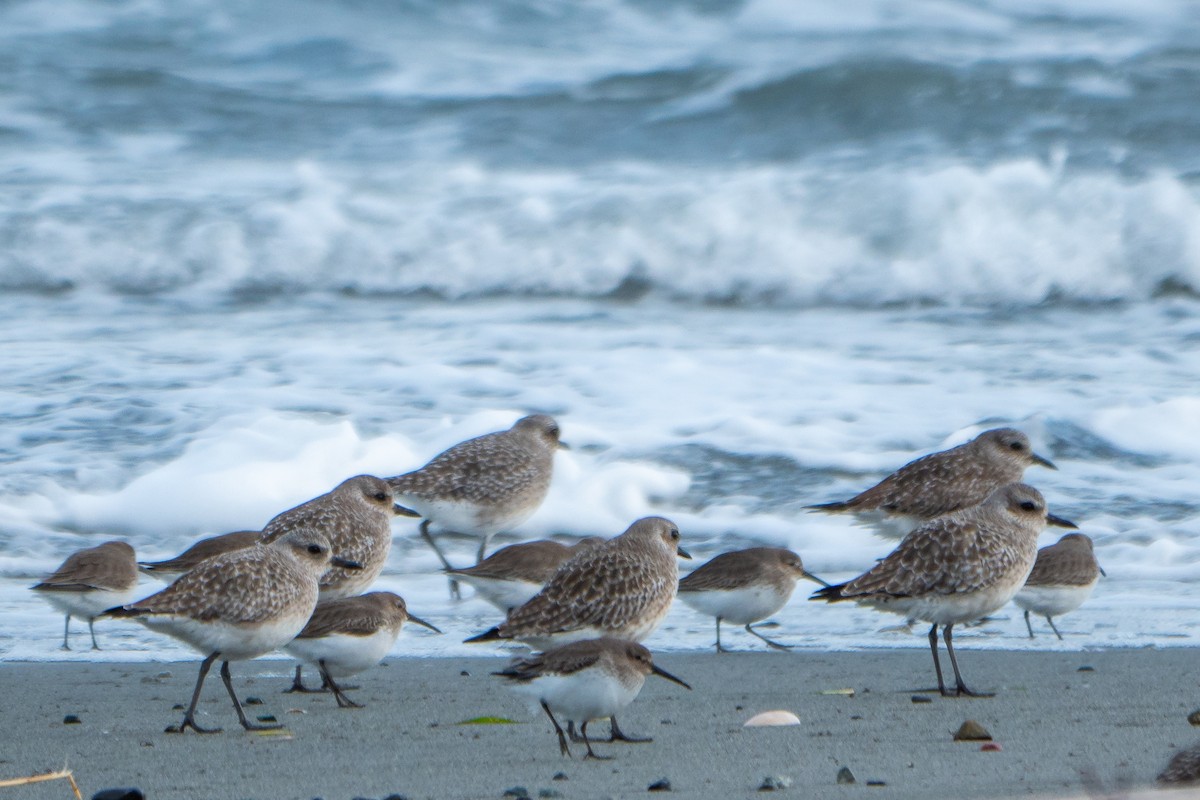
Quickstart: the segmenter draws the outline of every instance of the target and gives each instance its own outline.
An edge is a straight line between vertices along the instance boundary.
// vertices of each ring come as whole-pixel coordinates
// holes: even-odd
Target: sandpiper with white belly
[[[69,650],[69,623],[72,616],[87,621],[94,651],[99,649],[94,632],[94,620],[110,607],[128,602],[135,594],[138,581],[138,575],[134,550],[127,542],[115,540],[72,553],[53,573],[31,588],[56,608],[65,614],[64,633],[62,649]]]
[[[1091,596],[1099,577],[1105,573],[1096,560],[1092,539],[1082,533],[1068,533],[1057,542],[1039,550],[1034,567],[1024,585],[1014,598],[1014,602],[1023,610],[1030,639],[1034,637],[1030,618],[1031,612],[1044,616],[1059,640],[1063,639],[1052,618],[1074,611]]]

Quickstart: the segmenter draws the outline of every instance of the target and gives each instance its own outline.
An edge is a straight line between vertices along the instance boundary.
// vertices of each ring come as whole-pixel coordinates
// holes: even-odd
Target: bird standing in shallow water
[[[483,561],[491,536],[519,525],[535,512],[545,499],[551,481],[555,451],[567,447],[560,440],[560,427],[551,416],[537,414],[521,418],[509,430],[487,434],[454,445],[417,470],[387,479],[394,491],[398,503],[410,510],[409,515],[422,517],[420,534],[434,550],[446,570],[454,570],[432,536],[430,525],[481,539],[476,562]],[[451,593],[456,598],[460,597],[457,583],[451,580]]]
[[[1063,639],[1052,618],[1074,610],[1090,597],[1099,577],[1105,574],[1095,558],[1093,543],[1089,536],[1079,533],[1069,533],[1060,538],[1059,542],[1039,550],[1034,567],[1024,585],[1014,598],[1014,602],[1023,609],[1029,637],[1034,638],[1030,617],[1031,612],[1044,616],[1059,640]]]
[[[66,615],[62,649],[69,650],[69,623],[72,616],[87,620],[93,650],[99,650],[94,633],[94,620],[110,607],[128,602],[136,591],[138,575],[134,550],[127,542],[114,540],[72,553],[55,572],[30,588]]]
[[[1073,523],[1047,515],[1045,500],[1037,490],[1025,484],[1012,484],[995,490],[983,504],[934,519],[911,532],[893,552],[865,573],[845,583],[818,590],[811,599],[832,602],[848,600],[932,623],[929,639],[941,694],[949,695],[944,682],[937,650],[937,629],[944,625],[943,636],[955,675],[957,695],[980,696],[964,685],[952,646],[952,626],[980,619],[1010,601],[1027,579],[1037,555],[1037,539],[1050,518],[1062,526],[1075,527]]]
[[[851,513],[864,523],[873,524],[884,533],[903,535],[918,525],[945,514],[982,503],[996,488],[1021,481],[1026,468],[1035,465],[1057,469],[1049,460],[1033,452],[1029,439],[1023,432],[1010,428],[987,430],[965,444],[916,459],[849,500],[808,506],[810,510],[832,513]]]

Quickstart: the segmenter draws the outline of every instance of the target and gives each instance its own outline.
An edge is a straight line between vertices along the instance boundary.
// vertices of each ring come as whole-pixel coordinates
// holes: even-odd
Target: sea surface
[[[849,497],[910,460],[1003,424],[1023,429],[1059,470],[1031,468],[1025,478],[1093,539],[1106,574],[1088,603],[1030,641],[1015,607],[960,635],[963,648],[1083,648],[1200,645],[1200,44],[1195,3],[1050,0],[793,3],[780,0],[325,2],[222,4],[192,0],[18,0],[0,5],[0,659],[148,660],[181,658],[187,648],[128,622],[99,622],[100,652],[88,652],[84,623],[75,623],[77,651],[60,652],[62,617],[27,588],[76,548],[124,537],[145,560],[173,555],[201,536],[254,527],[358,473],[400,474],[465,438],[505,428],[526,412],[554,413],[572,450],[559,454],[549,499],[536,515],[500,543],[545,536],[615,535],[648,513],[675,519],[696,561],[751,543],[789,546],[827,580],[855,576],[896,543],[846,519],[811,513],[804,506]],[[392,557],[381,581],[446,635],[405,634],[397,655],[494,653],[460,642],[498,620],[476,597],[455,604],[412,520],[397,519]],[[926,647],[925,631],[869,610],[809,603],[802,585],[769,635],[804,648]],[[713,621],[679,605],[647,644],[662,651],[710,647]],[[474,542],[449,540],[452,561],[471,562]],[[761,645],[734,627],[723,640],[735,648]]]

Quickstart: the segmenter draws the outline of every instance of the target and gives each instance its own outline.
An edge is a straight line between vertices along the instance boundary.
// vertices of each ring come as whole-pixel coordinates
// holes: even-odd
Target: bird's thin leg
[[[437,544],[429,529],[430,521],[426,519],[419,524],[419,532],[422,538],[429,544],[436,554],[446,570],[452,570],[453,568],[446,558]],[[452,578],[449,581],[451,595],[453,599],[461,599],[461,592],[457,581]]]
[[[620,741],[630,743],[646,743],[654,740],[649,737],[634,737],[628,736],[622,732],[614,714],[610,719],[611,730],[609,742],[615,742]]]
[[[1055,625],[1051,617],[1052,616],[1047,615],[1046,618],[1052,629],[1055,633],[1060,641],[1064,638]]]
[[[989,693],[978,693],[971,690],[967,687],[961,677],[952,645],[952,630],[953,624],[944,626],[943,635],[955,675],[957,695],[961,696],[980,697],[990,697],[995,695]]]
[[[208,734],[221,732],[221,728],[205,729],[196,724],[194,716],[205,678],[212,664],[219,656],[219,652],[214,652],[202,661],[191,701],[183,719],[176,732],[182,733],[189,727],[201,734]],[[169,733],[174,729],[168,729]]]
[[[240,722],[244,729],[249,731],[262,730],[275,730],[285,727],[280,723],[258,725],[249,721],[237,696],[232,685],[230,670],[228,661],[223,661],[220,672],[223,681],[228,693],[234,704]]]
[[[69,643],[69,630],[70,614],[65,615],[64,632],[64,637],[61,649],[66,650],[70,650]]]
[[[716,617],[716,651],[719,653],[730,652],[724,648],[721,643],[720,633],[721,625],[721,617]]]
[[[100,650],[94,634],[94,618],[89,618],[88,620],[89,632],[91,636],[93,650]]]
[[[937,632],[938,626],[935,622],[931,628],[929,634],[929,640],[935,668],[938,684],[938,690],[943,696],[947,695],[938,653],[938,641]]]
[[[304,685],[302,677],[303,664],[298,664],[295,671],[293,683],[290,688],[284,690],[283,693],[323,693],[329,691],[328,683],[323,679],[322,685],[318,688],[309,688]]]
[[[1024,618],[1027,625],[1028,633],[1030,639],[1035,638],[1034,633],[1032,629],[1030,618],[1030,611],[1026,610],[1024,613]]]
[[[583,737],[587,752],[585,759],[589,758],[597,760],[610,760],[613,756],[602,756],[598,755],[593,751],[586,732],[588,721],[581,722],[580,731]]]
[[[340,708],[360,708],[364,706],[349,699],[335,682],[329,672],[324,660],[319,660],[318,665],[320,671],[324,682],[327,684],[334,695]]]
[[[477,553],[477,564],[481,562],[484,558],[492,536],[490,533],[484,536]]]
[[[541,705],[551,720],[557,735],[560,747],[560,753],[567,757],[571,757],[567,740],[566,735],[554,716],[546,702],[542,700]],[[574,724],[569,719],[569,725]]]
[[[761,639],[772,648],[780,650],[788,650],[792,649],[792,646],[783,644],[770,639],[760,633],[751,627],[751,624],[747,624],[744,630]]]

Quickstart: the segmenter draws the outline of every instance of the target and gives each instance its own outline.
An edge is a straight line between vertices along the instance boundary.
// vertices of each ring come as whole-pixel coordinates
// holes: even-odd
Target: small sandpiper
[[[818,590],[810,599],[832,601],[848,600],[932,623],[929,640],[941,695],[948,696],[938,656],[937,629],[944,625],[944,639],[955,675],[957,695],[983,696],[968,689],[961,677],[952,645],[952,626],[977,620],[1001,607],[1015,596],[1032,570],[1037,554],[1037,539],[1049,520],[1044,499],[1036,489],[1024,484],[1012,484],[995,490],[983,504],[939,517],[913,530],[893,552],[865,573],[848,582]],[[1073,528],[1075,524],[1055,517],[1057,524]]]
[[[302,660],[317,666],[326,687],[333,693],[338,704],[342,708],[362,706],[346,697],[343,690],[333,679],[352,676],[377,665],[388,653],[396,642],[404,623],[410,621],[441,634],[438,628],[408,612],[405,601],[394,593],[381,591],[319,603],[302,631],[283,649]],[[290,691],[309,691],[296,683]]]
[[[1167,767],[1157,777],[1157,782],[1164,787],[1181,787],[1200,786],[1200,741],[1175,753],[1170,760]]]
[[[914,460],[885,478],[881,482],[846,501],[807,506],[811,510],[833,513],[852,513],[863,523],[873,525],[885,534],[902,536],[916,526],[941,515],[982,503],[996,488],[1021,481],[1026,468],[1035,465],[1057,469],[1048,459],[1034,453],[1027,435],[1010,427],[984,431],[967,443]]]
[[[1032,571],[1023,586],[1014,598],[1014,602],[1023,610],[1030,639],[1034,638],[1030,617],[1031,612],[1044,616],[1060,641],[1064,638],[1053,622],[1053,616],[1060,616],[1076,609],[1091,596],[1099,577],[1105,574],[1096,559],[1091,538],[1081,533],[1070,533],[1061,537],[1057,543],[1040,549]]]
[[[785,548],[757,547],[720,554],[681,579],[678,590],[679,599],[689,607],[716,618],[716,652],[729,652],[721,645],[720,628],[722,621],[744,626],[746,631],[766,642],[772,648],[786,650],[789,646],[771,640],[753,628],[751,624],[765,619],[782,609],[791,597],[799,578],[805,578],[825,586],[829,585],[806,570],[799,555]]]
[[[421,517],[420,534],[434,550],[446,570],[454,570],[431,535],[430,524],[455,533],[481,538],[476,563],[483,561],[491,536],[515,527],[531,516],[544,501],[551,481],[554,453],[567,446],[561,442],[559,424],[550,416],[537,414],[521,418],[509,430],[487,434],[454,445],[417,470],[388,479],[400,504],[410,510],[411,515]],[[451,592],[458,598],[457,583],[451,580]]]
[[[595,753],[587,736],[587,724],[595,719],[612,718],[638,695],[648,675],[655,674],[689,689],[690,685],[654,664],[651,654],[643,645],[630,641],[605,637],[574,642],[514,662],[504,670],[492,674],[512,680],[519,691],[535,698],[551,720],[558,738],[561,755],[571,757],[566,734],[555,716],[555,711],[571,723],[578,723],[587,751],[585,758],[608,759]]]
[[[69,650],[69,623],[72,616],[87,621],[94,651],[99,649],[94,632],[94,620],[110,607],[128,602],[135,594],[138,581],[135,550],[125,541],[114,540],[72,553],[53,573],[31,588],[66,616],[62,649]]]
[[[447,570],[447,574],[473,587],[479,596],[506,613],[522,605],[538,593],[563,563],[580,549],[604,541],[597,537],[588,537],[569,546],[553,540],[540,540],[510,545],[499,549],[473,567]]]
[[[139,601],[109,609],[105,615],[135,619],[147,627],[182,640],[204,655],[190,704],[180,725],[167,732],[182,732],[189,728],[199,733],[214,733],[220,730],[203,728],[195,722],[196,708],[207,673],[216,660],[222,660],[221,675],[241,724],[246,730],[280,729],[283,725],[250,723],[232,686],[229,663],[261,656],[287,644],[304,628],[317,604],[319,578],[332,567],[350,570],[358,568],[354,562],[332,555],[327,537],[314,530],[298,529],[285,533],[273,541],[226,553],[200,563],[161,591]]]
[[[144,573],[168,581],[193,568],[202,561],[224,553],[248,547],[257,543],[261,536],[261,532],[248,530],[223,534],[202,539],[189,547],[177,556],[169,559],[153,562],[138,562],[138,568]]]

